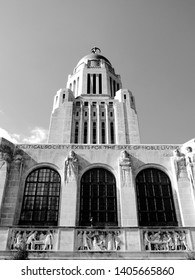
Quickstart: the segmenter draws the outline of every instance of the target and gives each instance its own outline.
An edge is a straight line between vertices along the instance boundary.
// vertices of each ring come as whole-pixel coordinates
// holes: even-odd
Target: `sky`
[[[106,58],[112,63],[116,73],[121,75],[123,88],[128,88],[134,95],[138,114],[141,138],[142,144],[181,144],[195,138],[194,120],[195,88],[195,0],[77,0],[0,0],[0,114],[0,136],[17,143],[31,143],[46,142],[54,96],[60,88],[65,88],[68,76],[81,58],[90,53],[93,46],[99,47]]]

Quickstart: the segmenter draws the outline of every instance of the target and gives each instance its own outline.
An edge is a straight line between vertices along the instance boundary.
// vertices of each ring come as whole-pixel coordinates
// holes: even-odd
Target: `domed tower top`
[[[93,47],[90,54],[87,55],[80,59],[73,71],[73,75],[69,75],[67,83],[67,87],[73,91],[75,98],[82,95],[88,95],[95,96],[100,94],[109,96],[114,99],[116,91],[122,88],[121,80],[119,75],[115,74],[115,71],[110,62],[106,57],[101,54],[101,50],[97,47]]]
[[[96,60],[97,66],[99,62],[99,65],[101,60],[104,61],[111,66],[112,66],[110,62],[107,58],[102,55],[101,56],[101,52],[100,48],[96,47],[94,47],[91,49],[91,53],[83,57],[78,63],[76,67],[76,68],[82,64],[83,63],[87,64],[92,61],[95,62]]]

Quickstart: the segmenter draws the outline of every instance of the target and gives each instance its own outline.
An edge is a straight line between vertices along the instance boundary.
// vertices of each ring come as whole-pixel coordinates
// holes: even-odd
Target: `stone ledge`
[[[47,251],[38,251],[36,252],[29,252],[28,257],[29,260],[33,260],[37,259],[42,260],[82,260],[96,260],[100,259],[111,260],[116,260],[116,259],[120,260],[124,259],[129,260],[181,260],[187,260],[189,255],[185,252],[73,252],[55,251],[51,252]],[[13,259],[14,253],[15,251],[0,251],[0,259]],[[191,251],[189,252],[195,254],[195,251]]]

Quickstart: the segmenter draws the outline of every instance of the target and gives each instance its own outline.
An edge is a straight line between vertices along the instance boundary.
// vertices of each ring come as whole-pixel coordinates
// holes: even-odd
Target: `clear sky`
[[[195,111],[195,0],[58,0],[0,0],[0,131],[0,135],[18,142],[32,143],[38,141],[46,142],[45,138],[49,125],[54,96],[57,90],[66,86],[68,74],[71,74],[78,61],[84,56],[88,54],[93,46],[97,46],[102,50],[102,54],[110,60],[115,69],[116,73],[121,75],[123,87],[130,89],[135,97],[139,120],[142,143],[161,144],[181,144],[195,137],[194,119]]]

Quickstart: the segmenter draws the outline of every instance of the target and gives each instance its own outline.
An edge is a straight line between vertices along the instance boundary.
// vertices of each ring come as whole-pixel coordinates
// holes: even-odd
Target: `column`
[[[100,132],[101,131],[100,124],[100,109],[99,104],[98,102],[96,106],[97,110],[97,144],[100,144],[101,143]]]
[[[71,150],[68,154],[65,159],[64,166],[64,180],[62,180],[62,186],[61,199],[60,210],[59,225],[62,226],[75,226],[76,224],[76,217],[77,191],[78,169],[78,164],[79,166],[77,154],[73,151]]]
[[[130,156],[126,151],[122,151],[119,159],[120,177],[120,184],[121,190],[120,188],[121,196],[121,226],[128,227],[132,227],[137,226],[138,222],[137,221],[137,211],[136,198],[135,187],[132,170]]]
[[[78,143],[82,144],[83,142],[83,104],[81,104],[80,111],[80,119],[79,132],[79,136]]]
[[[96,74],[96,94],[99,94],[99,74]]]

